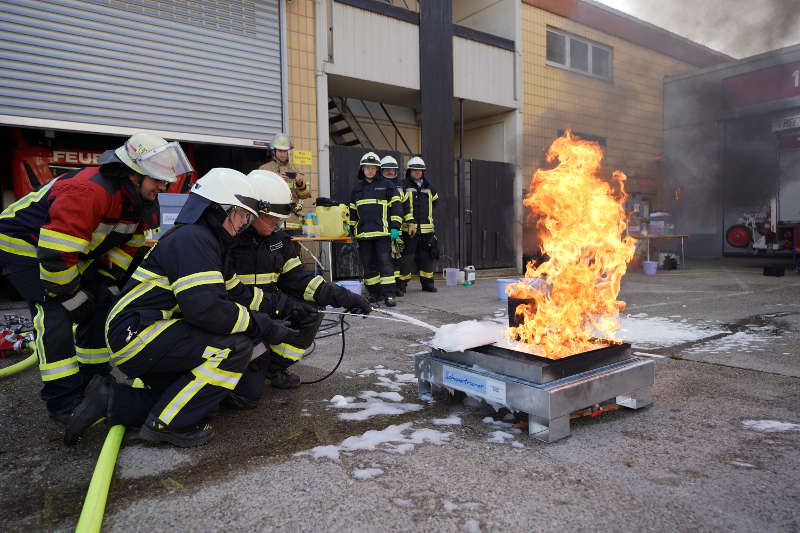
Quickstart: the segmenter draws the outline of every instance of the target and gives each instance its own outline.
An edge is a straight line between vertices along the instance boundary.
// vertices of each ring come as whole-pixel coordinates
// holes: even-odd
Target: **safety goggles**
[[[181,147],[177,142],[171,142],[146,152],[140,156],[132,157],[133,162],[137,164],[144,172],[149,177],[153,179],[170,182],[175,182],[178,176],[194,171]]]
[[[286,217],[293,213],[296,204],[291,202],[286,204],[274,204],[263,201],[259,201],[257,211],[263,213]]]

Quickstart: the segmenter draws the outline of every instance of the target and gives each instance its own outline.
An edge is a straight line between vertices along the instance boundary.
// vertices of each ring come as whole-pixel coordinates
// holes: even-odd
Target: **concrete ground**
[[[635,271],[625,276],[621,298],[629,303],[626,312],[640,320],[663,318],[685,329],[714,326],[706,337],[674,345],[642,344],[634,350],[658,356],[653,406],[637,411],[621,409],[592,418],[573,419],[571,437],[548,445],[483,420],[488,416],[503,417],[489,407],[450,402],[427,403],[416,399],[416,387],[404,374],[413,373],[413,355],[431,335],[423,328],[381,320],[350,318],[345,359],[331,379],[293,391],[272,391],[254,411],[222,411],[213,421],[218,436],[208,446],[188,450],[142,444],[131,430],[124,441],[108,500],[104,529],[108,531],[243,531],[266,530],[320,531],[798,531],[800,523],[800,278],[795,272],[780,278],[761,276],[761,262],[730,260],[690,262],[689,269],[647,276]],[[35,369],[0,382],[0,475],[4,500],[0,531],[65,531],[74,529],[104,434],[99,426],[74,448],[62,446],[60,428],[48,419],[37,396],[39,382]],[[503,309],[493,280],[481,279],[474,287],[440,287],[438,294],[421,293],[415,284],[396,309],[435,325],[492,316]],[[296,453],[405,423],[404,443],[382,450],[341,451],[338,461]],[[360,420],[343,420],[338,416],[355,410],[337,408],[329,400],[336,395],[357,397],[367,391],[400,393],[385,403],[417,404],[404,414],[385,414]],[[319,341],[314,356],[297,366],[307,380],[324,374],[335,365],[341,348],[338,336]],[[733,342],[747,331],[758,332],[760,342]],[[433,420],[459,415],[461,424],[433,425]],[[489,443],[492,432],[502,429],[511,436]]]

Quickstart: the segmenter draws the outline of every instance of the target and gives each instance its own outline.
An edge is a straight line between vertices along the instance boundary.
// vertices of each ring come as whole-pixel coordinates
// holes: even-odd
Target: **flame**
[[[547,154],[548,164],[557,161],[555,168],[537,170],[532,178],[529,195],[523,200],[536,220],[541,252],[550,258],[536,266],[532,260],[527,266],[525,278],[540,278],[544,283],[532,284],[533,280],[523,281],[507,286],[507,294],[513,298],[532,299],[534,303],[519,305],[516,310],[517,316],[525,319],[519,326],[509,328],[509,337],[537,346],[545,357],[556,359],[597,348],[597,338],[613,340],[615,330],[619,328],[618,317],[626,303],[617,300],[621,280],[634,253],[635,240],[624,236],[627,224],[623,205],[626,197],[624,190],[625,173],[614,171],[610,182],[599,177],[603,153],[597,143],[583,140],[568,131],[553,142]]]

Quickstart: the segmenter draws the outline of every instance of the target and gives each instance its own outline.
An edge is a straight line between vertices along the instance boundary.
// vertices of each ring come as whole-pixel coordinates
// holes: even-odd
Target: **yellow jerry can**
[[[344,204],[337,204],[339,205],[325,206],[316,205],[315,211],[321,237],[344,237],[348,236],[349,230],[349,208]]]

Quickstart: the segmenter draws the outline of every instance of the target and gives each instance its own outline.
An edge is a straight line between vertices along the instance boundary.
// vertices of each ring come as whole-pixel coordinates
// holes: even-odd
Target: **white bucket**
[[[497,284],[498,296],[501,301],[507,301],[508,297],[505,290],[508,285],[515,283],[520,280],[516,278],[512,279],[507,279],[501,278],[496,280]]]
[[[446,285],[453,286],[457,285],[458,275],[459,269],[455,268],[443,268]]]
[[[335,282],[338,285],[356,294],[361,295],[362,290],[363,286],[362,282],[357,280],[344,280]]]
[[[652,275],[656,274],[657,270],[658,262],[654,261],[644,261],[642,264],[644,274],[648,275]]]

